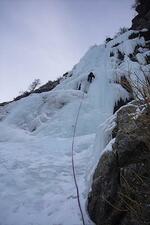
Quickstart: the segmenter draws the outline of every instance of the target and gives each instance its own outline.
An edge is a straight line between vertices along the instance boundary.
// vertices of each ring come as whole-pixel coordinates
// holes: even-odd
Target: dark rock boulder
[[[139,0],[137,5],[136,8],[137,13],[138,13],[132,21],[132,29],[135,30],[139,30],[145,28],[150,29],[150,1],[148,0]]]
[[[92,189],[88,198],[88,211],[91,218],[97,225],[139,225],[150,224],[150,189],[149,191],[150,183],[150,115],[145,108],[139,108],[136,104],[131,106],[131,104],[121,108],[117,114],[117,126],[115,129],[117,132],[115,142],[112,151],[105,152],[102,156],[98,164],[93,177]],[[138,108],[139,113],[136,112]]]

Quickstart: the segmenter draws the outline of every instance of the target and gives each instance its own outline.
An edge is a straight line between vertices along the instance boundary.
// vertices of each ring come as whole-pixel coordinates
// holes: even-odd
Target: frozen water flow
[[[95,167],[104,148],[110,150],[114,140],[107,144],[111,139],[111,132],[115,125],[115,116],[112,116],[115,103],[121,98],[125,101],[129,96],[128,92],[115,81],[123,75],[127,77],[129,68],[133,73],[139,69],[141,62],[143,69],[147,68],[143,58],[146,51],[140,51],[137,57],[137,62],[132,62],[127,55],[133,53],[138,43],[141,49],[144,44],[144,39],[128,40],[128,36],[133,32],[129,31],[115,39],[106,45],[93,46],[73,69],[69,74],[53,91],[39,94],[33,94],[27,97],[0,108],[0,196],[0,225],[78,225],[82,224],[80,214],[77,203],[76,194],[72,173],[71,162],[71,147],[73,131],[76,117],[81,100],[82,105],[77,126],[74,154],[75,160],[76,174],[81,196],[81,202],[86,222],[86,225],[93,225],[87,215],[85,206],[88,192],[90,188],[91,177]],[[122,62],[117,59],[117,55],[110,57],[112,50],[116,55],[118,50],[125,54],[125,58]],[[90,72],[94,72],[95,78],[91,83],[86,80]],[[113,47],[116,43],[120,43],[117,47]]]

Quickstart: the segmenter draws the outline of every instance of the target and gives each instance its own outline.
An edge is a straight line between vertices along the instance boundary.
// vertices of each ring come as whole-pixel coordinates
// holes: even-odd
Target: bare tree
[[[140,70],[142,73],[142,77],[139,77],[139,75],[135,73],[134,74],[135,78],[136,76],[136,82],[131,79],[131,76],[130,79],[130,83],[133,89],[135,98],[139,100],[143,100],[146,105],[147,108],[150,109],[150,75],[149,77],[150,71],[144,71],[141,67]]]
[[[34,80],[31,84],[28,89],[30,91],[28,92],[32,92],[41,84],[40,79],[34,79]]]
[[[129,91],[132,92],[134,99],[139,101],[139,102],[143,101],[143,102],[150,111],[150,70],[145,71],[145,70],[142,69],[142,67],[140,67],[140,71],[139,69],[140,75],[139,74],[135,72],[133,73],[129,71],[128,72],[128,76],[122,75],[122,78],[126,77],[126,79],[120,79],[118,82],[119,83],[127,90],[131,90]]]

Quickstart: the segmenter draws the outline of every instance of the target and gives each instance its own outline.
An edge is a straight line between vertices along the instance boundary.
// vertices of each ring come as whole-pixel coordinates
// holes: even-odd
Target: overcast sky
[[[131,27],[131,20],[135,13],[131,8],[134,0],[0,0],[0,102],[13,99],[19,92],[27,90],[28,86],[35,78],[39,78],[42,83],[52,80],[60,76],[67,71],[72,69],[73,65],[77,63],[91,45],[103,43],[106,36],[113,36],[121,26]]]

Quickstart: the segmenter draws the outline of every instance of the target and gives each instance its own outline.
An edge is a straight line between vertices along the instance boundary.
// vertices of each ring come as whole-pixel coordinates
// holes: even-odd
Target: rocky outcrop
[[[17,101],[23,98],[27,97],[32,94],[35,93],[39,93],[51,91],[53,89],[60,83],[60,79],[62,78],[58,78],[58,79],[53,81],[49,81],[45,84],[41,86],[33,91],[26,91],[20,95],[14,98],[14,100],[12,101],[0,103],[0,106],[4,106],[14,101]]]
[[[138,14],[137,15],[132,21],[132,29],[135,30],[140,30],[144,28],[150,29],[150,1],[148,0],[138,0],[137,3],[136,10]]]
[[[150,115],[143,106],[138,107],[136,104],[130,104],[123,107],[117,112],[117,124],[115,131],[116,138],[111,151],[106,151],[102,156],[95,171],[93,178],[92,190],[89,195],[88,202],[88,211],[91,218],[97,225],[139,225],[150,224],[150,169]]]
[[[60,82],[60,79],[58,79],[54,81],[49,81],[45,84],[40,87],[33,92],[35,93],[40,93],[50,91],[56,87]]]

